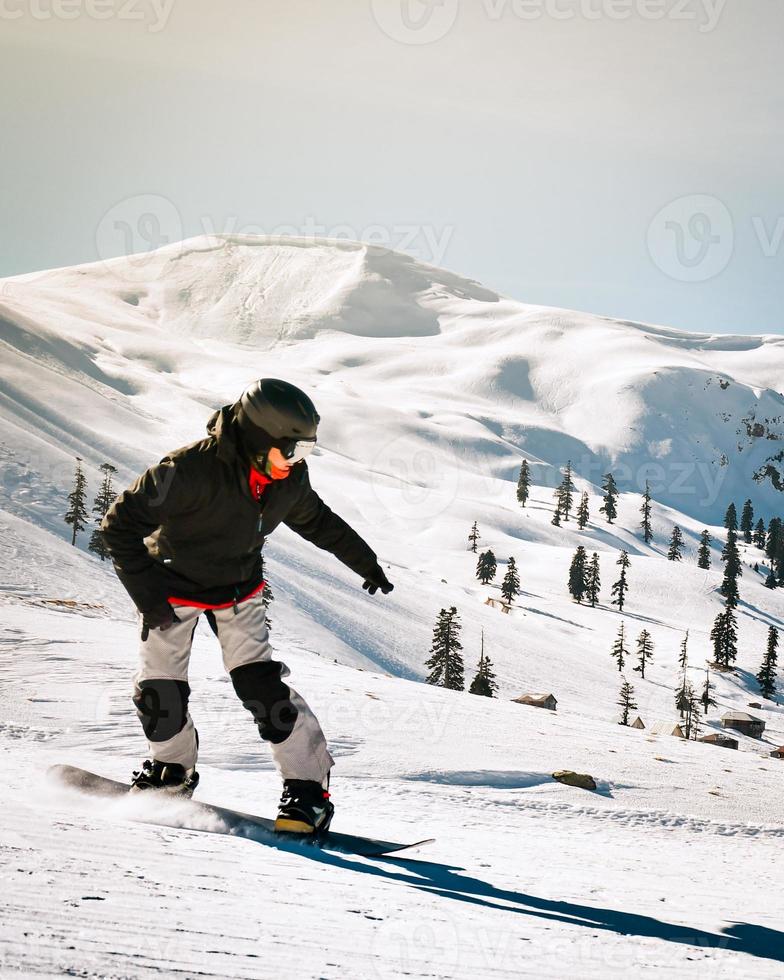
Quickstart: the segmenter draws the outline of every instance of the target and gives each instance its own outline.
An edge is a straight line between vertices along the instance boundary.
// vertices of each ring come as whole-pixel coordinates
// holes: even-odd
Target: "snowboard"
[[[223,822],[229,834],[277,847],[301,846],[365,857],[393,856],[414,859],[413,849],[433,842],[432,838],[406,844],[329,831],[324,835],[302,838],[291,834],[275,832],[273,819],[244,813],[212,804],[166,794],[165,802],[176,802],[192,812],[195,817],[217,817]],[[51,778],[88,796],[98,796],[106,798],[122,797],[129,793],[130,785],[106,778],[83,769],[67,765],[54,765],[47,772]],[[144,815],[133,818],[148,823],[157,824],[153,808],[148,817]],[[178,822],[177,826],[186,829],[199,830],[198,819],[194,819],[194,827],[187,828],[187,815],[184,826]],[[161,791],[145,789],[144,794],[156,795]],[[183,811],[178,810],[178,819]],[[165,825],[165,819],[159,822]]]

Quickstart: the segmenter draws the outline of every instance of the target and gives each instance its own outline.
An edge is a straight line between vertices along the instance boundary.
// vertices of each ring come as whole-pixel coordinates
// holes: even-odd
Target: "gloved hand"
[[[143,620],[142,635],[142,641],[146,641],[149,635],[150,629],[160,629],[162,632],[168,629],[175,623],[180,621],[171,605],[167,602],[158,605],[142,613]]]
[[[379,588],[383,594],[387,594],[393,590],[394,586],[388,580],[383,570],[378,563],[363,583],[363,589],[366,589],[370,595],[374,595]]]

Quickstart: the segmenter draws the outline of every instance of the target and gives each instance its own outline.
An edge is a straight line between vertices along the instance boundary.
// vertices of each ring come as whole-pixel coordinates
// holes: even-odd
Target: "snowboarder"
[[[285,381],[266,378],[251,384],[236,403],[214,412],[207,425],[208,437],[172,452],[138,478],[112,505],[101,526],[116,572],[140,613],[140,664],[134,679],[133,700],[148,741],[150,757],[133,776],[133,790],[160,788],[190,796],[200,780],[196,770],[198,735],[189,713],[188,662],[198,617],[204,613],[220,644],[224,662],[238,697],[252,716],[263,740],[268,741],[284,786],[275,829],[304,834],[327,830],[333,811],[328,790],[332,758],[319,722],[302,697],[284,682],[290,670],[273,656],[264,606],[261,550],[266,538],[282,522],[310,542],[331,553],[360,576],[369,595],[393,590],[371,547],[311,488],[306,458],[315,445],[320,417],[307,394]]]

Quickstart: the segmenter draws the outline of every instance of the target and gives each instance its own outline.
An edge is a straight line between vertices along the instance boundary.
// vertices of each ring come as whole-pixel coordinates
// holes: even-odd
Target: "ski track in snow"
[[[688,834],[698,833],[732,837],[736,836],[756,838],[784,838],[784,827],[776,826],[771,827],[746,824],[730,824],[653,810],[610,809],[562,803],[551,803],[539,800],[513,800],[483,795],[475,799],[468,795],[455,798],[455,802],[466,815],[469,811],[491,808],[497,820],[496,808],[510,807],[522,811],[531,811],[545,815],[548,820],[556,819],[569,820],[582,818],[609,822],[634,829],[641,828],[655,828],[684,831]],[[548,782],[550,777],[544,773],[538,778],[539,783]],[[435,794],[442,800],[446,794],[442,793]],[[492,821],[487,821],[488,830],[492,828]],[[424,794],[421,790],[416,795],[419,799]]]

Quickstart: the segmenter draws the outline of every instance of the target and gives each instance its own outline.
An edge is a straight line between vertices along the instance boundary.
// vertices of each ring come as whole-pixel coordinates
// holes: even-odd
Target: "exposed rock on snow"
[[[557,781],[566,785],[588,790],[597,790],[597,785],[593,777],[588,774],[582,774],[567,770],[558,770],[552,774],[553,778]]]

